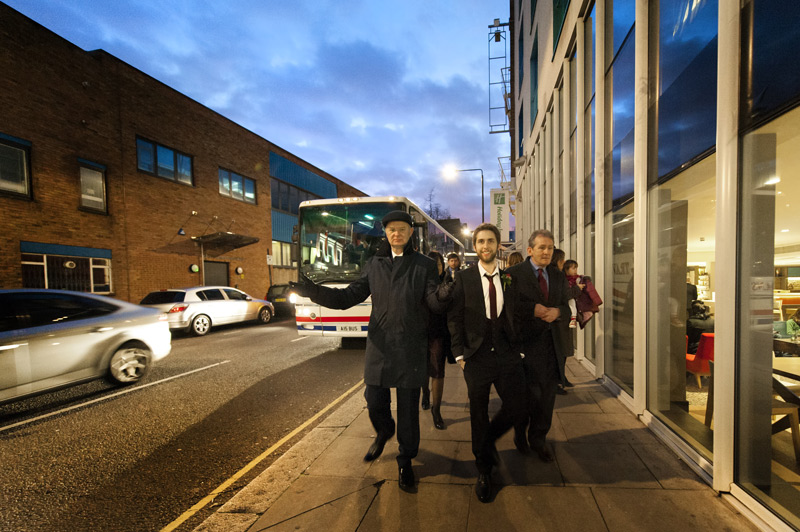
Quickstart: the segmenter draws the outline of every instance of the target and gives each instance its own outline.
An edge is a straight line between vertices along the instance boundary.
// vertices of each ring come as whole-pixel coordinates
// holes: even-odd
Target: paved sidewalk
[[[374,436],[361,391],[353,396],[270,467],[197,528],[195,532],[316,531],[344,532],[361,531],[573,531],[590,532],[718,530],[754,531],[758,528],[723,500],[653,434],[576,361],[568,359],[568,376],[575,385],[566,396],[558,396],[549,440],[557,458],[552,464],[516,452],[510,432],[497,443],[502,463],[493,474],[496,496],[492,503],[480,504],[474,492],[476,473],[471,448],[466,386],[460,368],[448,364],[442,413],[447,426],[444,432],[434,429],[429,411],[420,411],[422,442],[413,466],[420,486],[416,495],[400,491],[397,483],[396,438],[389,441],[381,458],[369,464],[362,459]],[[499,404],[495,395],[493,408]]]

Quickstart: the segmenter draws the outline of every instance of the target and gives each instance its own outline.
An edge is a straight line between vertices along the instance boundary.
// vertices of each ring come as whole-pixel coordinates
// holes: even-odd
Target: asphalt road
[[[299,338],[290,319],[263,325],[254,324],[216,329],[204,338],[174,335],[172,352],[142,382],[118,395],[120,390],[98,381],[0,407],[0,531],[46,531],[138,532],[161,530],[251,461],[360,381],[363,370],[363,349],[341,349],[339,339]],[[303,434],[299,434],[177,529],[190,531],[289,448]]]

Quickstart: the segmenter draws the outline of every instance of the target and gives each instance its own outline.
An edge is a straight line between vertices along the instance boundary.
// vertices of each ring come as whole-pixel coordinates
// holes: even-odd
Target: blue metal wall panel
[[[337,189],[335,184],[320,176],[273,152],[270,152],[270,176],[283,181],[308,191],[319,196],[324,199],[337,197]]]
[[[272,211],[272,239],[278,241],[291,243],[291,238],[294,226],[298,224],[298,217],[293,215],[287,214],[282,212]]]
[[[20,247],[21,253],[34,253],[58,255],[68,256],[83,257],[102,258],[111,259],[112,255],[111,250],[107,249],[82,247],[65,245],[20,241]]]

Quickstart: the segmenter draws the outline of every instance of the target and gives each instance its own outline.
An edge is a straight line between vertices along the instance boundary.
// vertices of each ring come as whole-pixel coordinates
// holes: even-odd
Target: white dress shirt
[[[503,308],[504,301],[502,285],[499,273],[499,268],[495,265],[494,272],[489,272],[485,270],[482,263],[478,261],[478,267],[481,278],[485,304],[486,317],[490,320],[489,279],[485,278],[485,274],[493,275],[492,280],[495,286],[496,298],[496,307],[497,316],[500,316]]]

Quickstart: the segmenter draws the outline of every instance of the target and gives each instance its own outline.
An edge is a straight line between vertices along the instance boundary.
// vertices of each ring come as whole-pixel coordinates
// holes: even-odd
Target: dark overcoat
[[[570,296],[569,286],[565,275],[555,267],[547,268],[549,280],[548,296],[546,300],[539,287],[538,280],[529,258],[524,261],[509,268],[507,272],[512,278],[514,329],[522,351],[526,357],[539,355],[539,346],[545,339],[544,335],[552,334],[560,374],[563,379],[566,357],[572,352],[572,340],[568,325],[570,314],[568,303]],[[560,312],[560,318],[551,324],[533,315],[536,303],[549,307],[557,307]]]
[[[364,376],[366,384],[384,387],[417,388],[427,384],[428,325],[431,311],[439,313],[446,311],[446,304],[439,302],[437,295],[439,280],[436,261],[415,251],[409,242],[402,255],[393,260],[386,245],[364,265],[360,278],[345,288],[337,289],[319,285],[312,300],[325,307],[337,309],[347,309],[362,302],[372,295],[372,309],[369,321]]]

